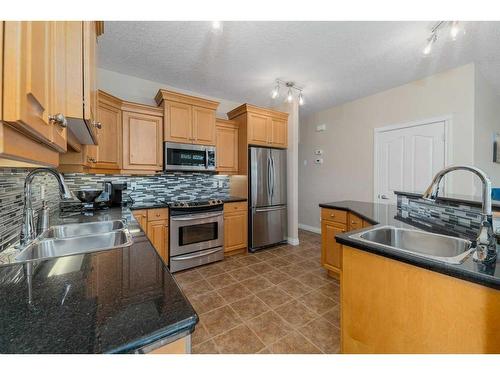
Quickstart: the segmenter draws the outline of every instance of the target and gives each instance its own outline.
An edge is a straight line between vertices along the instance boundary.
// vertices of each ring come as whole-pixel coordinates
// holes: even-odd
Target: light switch
[[[326,130],[326,124],[319,124],[321,125],[317,125],[316,128],[316,132],[322,132]]]
[[[318,149],[316,150],[315,150],[314,154],[317,155],[323,155],[323,150],[319,149]]]
[[[315,160],[315,164],[323,164],[323,158],[316,158]]]

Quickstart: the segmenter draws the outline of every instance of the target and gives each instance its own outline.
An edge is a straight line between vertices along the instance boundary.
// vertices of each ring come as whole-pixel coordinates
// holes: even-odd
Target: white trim
[[[407,128],[420,126],[440,122],[444,122],[444,136],[445,158],[444,163],[446,167],[453,163],[452,148],[452,126],[453,116],[449,114],[440,116],[398,124],[389,125],[377,128],[374,128],[373,147],[373,185],[372,189],[373,193],[373,202],[382,203],[386,203],[380,201],[377,196],[378,176],[378,138],[381,133]],[[448,178],[449,183],[444,185],[444,190],[447,194],[451,189],[453,182],[451,174]]]
[[[287,237],[287,240],[288,244],[295,246],[298,246],[299,244],[300,243],[298,238]]]
[[[321,229],[317,227],[310,226],[305,224],[300,224],[299,222],[298,227],[298,228],[304,230],[315,233],[320,234],[321,234]]]

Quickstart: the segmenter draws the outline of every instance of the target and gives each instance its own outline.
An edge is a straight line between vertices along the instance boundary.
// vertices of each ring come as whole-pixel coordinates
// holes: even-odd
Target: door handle
[[[281,210],[286,209],[286,206],[274,206],[276,207],[264,208],[259,208],[255,209],[255,212],[267,212]]]
[[[192,259],[197,258],[216,253],[222,250],[222,248],[220,247],[213,250],[209,250],[204,252],[198,252],[198,253],[194,255],[182,256],[174,257],[169,260],[173,261],[179,261]]]
[[[390,199],[386,196],[388,195],[383,194],[378,196],[380,197],[379,198],[386,200]]]

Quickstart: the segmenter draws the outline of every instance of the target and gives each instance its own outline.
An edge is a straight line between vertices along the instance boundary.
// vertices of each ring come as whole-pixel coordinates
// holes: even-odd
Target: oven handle
[[[190,221],[199,219],[203,219],[217,217],[224,215],[223,214],[222,212],[216,214],[204,216],[198,215],[191,215],[188,217],[185,216],[181,217],[171,217],[171,220],[174,221]]]
[[[198,252],[196,255],[180,256],[173,257],[169,260],[173,261],[177,261],[188,260],[201,257],[215,253],[221,251],[222,248],[220,247],[217,248],[212,250],[208,250],[203,252]]]

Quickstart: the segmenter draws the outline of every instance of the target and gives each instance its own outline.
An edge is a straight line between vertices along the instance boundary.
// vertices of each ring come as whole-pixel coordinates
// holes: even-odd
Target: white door
[[[375,201],[383,203],[396,203],[396,196],[393,191],[423,192],[431,182],[434,175],[445,166],[445,123],[443,121],[392,130],[375,132],[375,148],[376,152],[375,169],[376,178],[375,191]]]

